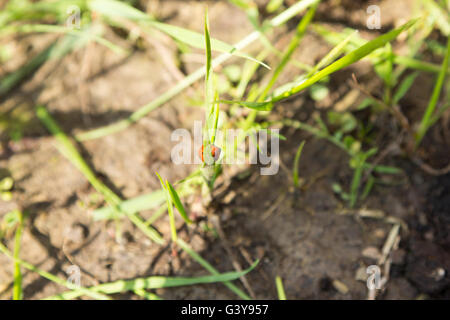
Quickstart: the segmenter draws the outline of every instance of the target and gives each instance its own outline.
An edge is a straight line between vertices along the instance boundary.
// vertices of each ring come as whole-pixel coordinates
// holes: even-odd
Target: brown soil
[[[288,138],[280,144],[282,166],[278,175],[261,177],[257,167],[246,168],[247,175],[235,175],[235,169],[225,168],[227,175],[218,182],[224,186],[215,193],[206,217],[193,227],[185,227],[179,218],[180,236],[188,241],[197,252],[220,271],[233,270],[233,261],[222,238],[203,228],[211,220],[208,215],[217,215],[234,258],[244,267],[257,258],[261,260],[259,266],[246,277],[257,299],[273,299],[277,297],[274,280],[276,275],[282,276],[288,299],[365,299],[367,294],[366,282],[356,279],[356,273],[377,262],[367,251],[381,250],[395,220],[402,223],[399,247],[391,253],[392,265],[386,289],[377,296],[382,299],[413,299],[419,297],[450,298],[450,235],[450,174],[435,177],[428,174],[401,153],[389,154],[381,163],[400,167],[404,173],[399,176],[378,176],[386,182],[376,187],[358,207],[383,214],[384,218],[362,217],[361,210],[348,211],[330,187],[335,181],[349,187],[352,176],[347,155],[329,142],[292,129],[283,129],[282,134]],[[6,141],[6,135],[2,135],[3,149],[0,160],[0,167],[15,180],[13,202],[0,202],[0,218],[15,207],[29,214],[23,237],[21,257],[39,267],[62,277],[71,263],[65,254],[70,253],[75,263],[83,269],[83,285],[154,275],[186,276],[205,275],[203,268],[181,251],[175,258],[168,247],[162,248],[152,243],[128,221],[123,222],[125,241],[119,244],[114,239],[114,222],[94,222],[90,214],[93,208],[104,205],[93,197],[94,190],[80,173],[55,149],[54,140],[33,116],[25,130],[25,137],[17,142]],[[175,84],[177,79],[163,63],[156,49],[149,45],[125,59],[96,44],[69,55],[59,62],[48,62],[1,103],[6,110],[17,108],[31,114],[35,104],[45,104],[66,132],[72,134],[103,125],[125,117]],[[192,88],[155,111],[125,131],[78,145],[84,156],[104,182],[122,197],[130,198],[159,189],[155,170],[171,182],[185,177],[196,167],[174,165],[170,159],[170,135],[173,129],[180,127],[192,128],[193,120],[202,118],[202,109],[189,104],[189,98],[202,99],[203,83],[197,83]],[[362,84],[381,94],[381,87],[368,63],[359,63],[332,76],[330,83],[330,97],[316,105],[307,93],[278,105],[275,110],[276,118],[287,117],[312,123],[312,113],[334,107],[352,88],[348,82],[353,72]],[[225,2],[209,4],[212,36],[228,42],[235,42],[253,30],[244,14]],[[342,8],[333,1],[326,1],[319,9],[317,19],[339,29],[347,25],[365,30],[365,11],[351,1],[342,1]],[[204,2],[162,0],[159,15],[168,22],[201,31]],[[437,168],[449,163],[448,127],[444,119],[430,131],[420,152],[424,160]],[[236,299],[235,295],[221,284],[156,290],[157,294],[166,299]],[[433,77],[421,73],[412,91],[401,101],[412,123],[422,114],[431,91]],[[39,299],[64,290],[30,271],[24,273],[24,298]],[[295,57],[306,63],[313,63],[331,48],[317,36],[309,32]],[[383,21],[383,28],[388,29],[409,16],[407,0],[381,2],[390,14]],[[7,299],[11,296],[12,262],[0,254],[0,298]],[[382,116],[376,132],[380,150],[386,148],[395,137],[392,118]],[[305,181],[302,190],[294,190],[290,172],[297,147],[306,138],[306,143],[300,163],[300,175]],[[17,49],[44,47],[50,37],[34,35],[20,40]],[[179,57],[184,71],[192,71],[204,63],[195,55]],[[284,47],[292,34],[293,23],[276,34],[276,47]],[[166,238],[170,237],[168,218],[164,217],[154,225]],[[296,75],[297,69],[288,67],[281,77],[280,84]],[[117,34],[108,34],[110,38],[124,46],[129,45]],[[439,280],[435,274],[439,268],[446,270],[445,276]],[[177,55],[176,47],[169,45],[167,54]],[[116,298],[138,299],[130,293]],[[363,36],[375,37],[376,32],[362,32]],[[197,196],[189,198],[188,205],[198,202]],[[367,115],[362,112],[355,115],[363,121]],[[13,241],[10,236],[6,242],[12,249]],[[151,215],[150,211],[141,213],[145,219]],[[3,71],[14,70],[13,64]]]

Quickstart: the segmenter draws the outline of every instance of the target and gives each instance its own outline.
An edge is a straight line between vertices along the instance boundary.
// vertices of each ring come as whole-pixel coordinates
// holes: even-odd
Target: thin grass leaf
[[[299,186],[299,182],[298,167],[300,158],[305,142],[306,141],[302,141],[302,142],[298,148],[295,156],[293,168],[293,178],[294,186],[298,188]]]
[[[18,223],[15,235],[14,248],[13,254],[14,262],[14,271],[13,278],[14,276],[13,293],[13,300],[22,300],[23,295],[22,288],[22,274],[20,268],[20,264],[18,261],[20,253],[21,242],[23,226],[23,213],[16,209],[16,213],[18,216]]]
[[[171,237],[173,242],[176,242],[177,238],[177,234],[175,222],[175,219],[173,211],[173,205],[172,200],[166,185],[161,177],[158,173],[159,172],[155,172],[157,176],[159,179],[161,186],[165,193],[166,199],[169,218],[170,227],[171,233]],[[167,184],[167,179],[166,182]]]
[[[272,110],[273,106],[274,105],[270,102],[261,102],[241,101],[236,101],[224,100],[220,100],[217,102],[228,104],[236,104],[252,109],[260,111],[268,111]]]
[[[374,177],[370,175],[366,183],[363,191],[361,195],[361,200],[362,200],[366,199],[372,189],[374,185],[375,181]]]
[[[416,148],[417,148],[428,130],[429,129],[433,114],[440,96],[441,89],[444,83],[447,68],[449,63],[450,51],[450,36],[447,39],[447,49],[445,57],[441,67],[441,70],[437,78],[430,100],[415,137],[415,144]]]
[[[280,276],[276,276],[276,286],[279,300],[287,300],[283,285],[282,280]]]
[[[129,291],[154,289],[175,287],[199,284],[204,284],[222,282],[226,283],[230,281],[235,280],[243,276],[255,268],[259,262],[258,260],[253,263],[251,267],[240,272],[230,272],[205,276],[188,278],[180,277],[173,277],[153,276],[145,278],[139,278],[132,280],[121,280],[102,284],[88,288],[87,289],[91,291],[107,294],[114,294]],[[49,300],[62,299],[66,300],[70,299],[74,299],[84,294],[77,289],[45,298],[45,300]]]
[[[409,90],[414,82],[419,73],[418,72],[414,72],[406,77],[400,84],[394,95],[392,99],[392,103],[393,105],[397,105],[398,103],[404,96]]]
[[[125,214],[132,214],[140,211],[153,209],[158,207],[164,203],[166,199],[165,190],[158,190],[151,193],[139,196],[122,202],[117,206],[117,210]],[[114,209],[108,206],[94,210],[92,213],[94,221],[112,219],[116,217]]]
[[[292,55],[300,43],[301,39],[302,39],[307,27],[312,20],[314,16],[317,6],[318,2],[316,2],[308,11],[300,21],[297,27],[296,32],[283,56],[280,62],[276,68],[271,78],[259,97],[258,102],[264,101],[270,90],[275,83],[284,68],[290,60]]]
[[[171,184],[167,181],[166,182],[166,187],[172,199],[172,201],[180,214],[186,223],[188,224],[192,223],[187,214],[176,191]]]
[[[209,28],[208,13],[206,9],[205,12],[204,30],[205,36],[204,35],[205,46],[206,61],[205,82],[205,114],[206,112],[205,120],[206,118],[205,127],[203,141],[203,145],[206,146],[210,143],[212,143],[212,139],[209,135],[214,126],[214,105],[213,98],[215,94],[213,79],[212,61],[211,50],[211,41],[209,32]]]
[[[317,71],[333,62],[344,50],[345,48],[348,44],[359,31],[360,30],[356,30],[352,33],[351,33],[344,39],[340,42],[325,56],[319,61],[307,75],[306,78],[308,78],[313,75]]]

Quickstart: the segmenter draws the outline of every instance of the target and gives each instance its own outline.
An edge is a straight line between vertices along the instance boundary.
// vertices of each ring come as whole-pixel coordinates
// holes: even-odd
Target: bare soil
[[[450,298],[450,234],[450,174],[438,176],[428,174],[401,152],[388,154],[381,163],[400,167],[404,173],[398,176],[380,176],[386,183],[376,186],[365,201],[358,203],[358,209],[349,211],[330,186],[335,182],[348,187],[353,176],[345,153],[330,143],[287,127],[281,132],[288,139],[279,145],[282,165],[277,176],[261,176],[257,167],[244,168],[245,175],[227,167],[209,208],[198,209],[199,195],[190,197],[186,204],[204,216],[198,224],[186,228],[179,219],[179,235],[193,246],[196,251],[220,271],[234,270],[233,258],[243,267],[258,258],[261,264],[246,277],[256,299],[276,299],[275,275],[282,276],[288,299],[365,299],[368,293],[365,281],[357,280],[357,273],[378,260],[366,252],[381,251],[395,220],[402,223],[399,247],[391,253],[392,264],[386,289],[379,294],[380,299]],[[2,134],[1,174],[14,177],[13,202],[0,202],[0,220],[10,209],[19,208],[29,214],[24,232],[21,257],[39,267],[65,278],[67,266],[75,263],[83,269],[83,285],[154,275],[187,276],[204,275],[205,271],[181,250],[175,257],[169,247],[162,248],[152,243],[128,221],[123,222],[126,242],[117,244],[114,222],[94,222],[90,214],[94,208],[104,205],[84,177],[55,149],[54,140],[39,123],[32,111],[36,104],[45,104],[66,132],[72,134],[104,125],[123,118],[158,96],[177,82],[177,76],[162,61],[157,49],[148,44],[127,58],[120,57],[95,43],[68,56],[59,62],[49,62],[1,102],[5,110],[17,109],[30,114],[23,138],[17,142],[10,141]],[[159,189],[155,170],[172,182],[186,177],[195,167],[186,165],[176,166],[170,161],[170,133],[177,127],[191,128],[194,119],[202,119],[202,109],[189,103],[192,97],[202,99],[203,84],[199,82],[125,131],[77,145],[101,179],[123,198],[130,198]],[[276,106],[275,117],[297,119],[311,124],[313,112],[323,113],[337,105],[352,88],[348,80],[354,72],[360,83],[382,95],[382,88],[369,64],[361,62],[336,74],[330,81],[330,97],[317,104],[306,93]],[[224,2],[209,3],[212,36],[234,43],[253,30],[242,11]],[[320,6],[316,19],[338,29],[348,26],[359,28],[363,36],[374,37],[379,33],[365,29],[365,6],[351,1],[326,1]],[[158,14],[167,22],[201,31],[204,5],[202,1],[161,1]],[[424,161],[438,168],[450,163],[448,117],[444,117],[429,133],[419,153]],[[236,299],[235,295],[221,284],[206,285],[156,290],[157,294],[166,299]],[[426,106],[432,87],[433,75],[421,74],[410,92],[402,101],[401,106],[412,123],[419,118]],[[37,299],[61,292],[62,288],[26,270],[24,277],[24,299]],[[311,31],[305,38],[295,58],[306,63],[314,63],[331,48]],[[390,14],[383,17],[383,32],[410,15],[409,1],[381,1],[382,11]],[[13,263],[0,254],[0,299],[11,298]],[[196,54],[182,55],[168,41],[164,46],[166,53],[178,58],[183,72],[191,72],[204,63]],[[377,127],[378,147],[383,150],[395,139],[391,116],[381,116]],[[299,190],[294,190],[291,175],[296,150],[302,140],[306,140],[299,171],[305,185]],[[18,41],[18,53],[44,46],[52,38],[33,34]],[[295,26],[293,22],[275,33],[276,46],[281,48],[287,44]],[[211,224],[210,215],[218,215],[226,240],[203,227]],[[168,220],[165,216],[154,225],[168,240],[170,235]],[[278,82],[284,83],[299,71],[293,67],[286,70]],[[120,35],[110,33],[109,37],[124,46],[129,45]],[[363,210],[380,213],[382,217],[362,217]],[[116,298],[139,299],[128,292]],[[364,122],[368,114],[362,112],[355,115]],[[444,277],[438,277],[436,272],[441,268],[447,271]],[[141,213],[145,219],[152,215],[150,211]],[[6,242],[12,249],[13,241],[10,236]],[[12,63],[3,72],[15,69]]]

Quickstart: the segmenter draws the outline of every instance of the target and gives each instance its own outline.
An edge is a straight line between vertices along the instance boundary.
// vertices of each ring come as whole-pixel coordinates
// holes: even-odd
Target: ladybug
[[[213,158],[215,163],[216,160],[217,161],[220,156],[221,150],[221,149],[213,144],[210,145],[211,151],[211,155]],[[198,153],[199,158],[201,158],[202,162],[205,162],[203,154],[204,150],[204,145],[203,145],[199,148]]]

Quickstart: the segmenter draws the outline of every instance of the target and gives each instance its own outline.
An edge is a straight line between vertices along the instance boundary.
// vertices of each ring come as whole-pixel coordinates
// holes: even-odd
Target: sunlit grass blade
[[[220,100],[217,102],[228,104],[238,104],[244,107],[260,111],[269,111],[272,109],[273,105],[272,103],[266,102],[262,102],[242,101],[236,101],[224,100]]]
[[[155,289],[185,286],[199,284],[204,284],[220,282],[226,283],[230,281],[235,280],[246,274],[255,268],[259,261],[257,259],[251,267],[240,272],[230,272],[205,276],[188,278],[180,277],[175,277],[153,276],[146,278],[139,278],[132,280],[121,280],[113,282],[101,284],[93,287],[87,288],[88,290],[105,294],[114,294],[129,291]],[[84,293],[76,289],[71,291],[66,292],[46,298],[46,300],[65,299],[63,300],[74,299],[84,294]]]
[[[14,260],[14,272],[13,277],[14,275],[13,294],[13,300],[21,300],[23,295],[22,290],[22,275],[20,267],[20,263],[18,261],[20,253],[21,242],[23,226],[23,215],[21,211],[17,210],[15,211],[18,216],[18,223],[15,235],[14,248],[13,254]]]
[[[298,148],[295,156],[293,168],[293,178],[294,186],[298,188],[299,186],[299,181],[298,168],[299,162],[301,155],[305,142],[306,141],[303,141]]]
[[[170,227],[172,240],[175,243],[177,239],[177,234],[175,222],[175,217],[173,211],[173,205],[172,200],[166,185],[160,175],[156,172],[155,172],[160,182],[161,186],[165,193],[169,218]]]
[[[148,300],[163,300],[162,298],[155,294],[147,291],[143,289],[138,289],[134,290],[134,293],[139,296]]]
[[[437,78],[430,100],[415,137],[416,149],[420,143],[425,135],[430,126],[430,123],[440,95],[442,87],[444,83],[447,68],[449,63],[450,51],[450,36],[447,39],[447,49],[445,57],[441,67],[441,70]]]
[[[287,49],[284,53],[280,62],[275,69],[271,78],[268,83],[263,90],[258,100],[259,101],[264,101],[270,90],[275,83],[282,71],[290,60],[292,55],[298,46],[305,32],[307,27],[312,20],[314,16],[317,6],[317,1],[307,12],[301,20],[297,26],[296,32],[289,44]]]
[[[166,180],[167,189],[172,199],[172,201],[182,217],[186,223],[190,224],[192,222],[189,218],[179,197],[176,191],[171,184],[167,181]]]
[[[280,276],[276,276],[276,286],[279,300],[287,300],[283,285],[282,280]]]
[[[400,101],[409,90],[414,82],[414,81],[418,75],[418,72],[414,72],[406,77],[400,84],[398,88],[393,96],[392,100],[392,104],[395,105]]]
[[[351,33],[344,39],[340,42],[325,56],[319,61],[307,75],[306,78],[308,78],[313,75],[317,71],[333,62],[344,50],[347,45],[352,39],[352,38],[360,31],[356,30],[352,33]]]

